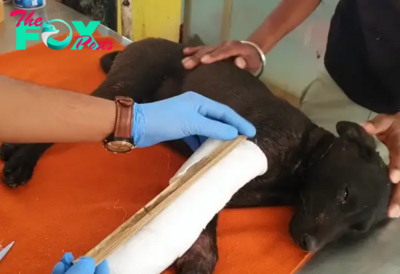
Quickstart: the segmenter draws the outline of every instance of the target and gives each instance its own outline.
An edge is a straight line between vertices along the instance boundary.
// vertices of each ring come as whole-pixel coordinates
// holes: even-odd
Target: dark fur
[[[243,207],[295,205],[295,213],[290,224],[290,233],[296,243],[306,250],[315,251],[329,242],[351,232],[366,232],[383,220],[387,220],[387,209],[391,192],[388,170],[375,150],[375,142],[359,125],[348,122],[341,122],[337,124],[338,137],[315,125],[300,111],[285,101],[274,96],[264,84],[249,73],[236,67],[231,60],[201,66],[191,71],[184,70],[181,64],[183,45],[159,39],[146,39],[129,45],[122,53],[105,55],[101,61],[102,68],[109,72],[106,79],[92,95],[112,100],[117,95],[131,96],[136,102],[149,102],[167,98],[189,91],[193,91],[228,105],[254,124],[257,128],[257,135],[252,140],[261,148],[268,158],[269,168],[266,174],[256,178],[236,193],[227,206],[232,208]],[[3,179],[7,185],[16,186],[29,180],[37,160],[49,145],[6,145],[2,146],[0,154],[6,160]],[[217,216],[210,223],[190,250],[176,262],[180,273],[212,273],[218,257],[216,239]]]

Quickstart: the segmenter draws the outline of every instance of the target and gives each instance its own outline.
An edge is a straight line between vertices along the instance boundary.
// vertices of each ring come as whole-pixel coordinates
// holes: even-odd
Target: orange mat
[[[14,247],[0,264],[0,274],[43,274],[50,273],[54,265],[66,251],[71,251],[76,256],[83,255],[165,188],[169,179],[185,160],[161,145],[145,149],[138,149],[128,155],[114,155],[105,151],[100,144],[56,144],[40,160],[30,183],[17,189],[9,189],[0,183],[0,244],[4,246],[12,241],[16,241]],[[307,259],[307,255],[293,244],[287,232],[291,213],[289,208],[262,208],[256,209],[224,210],[219,219],[218,238],[220,259],[215,274],[291,274]],[[24,51],[13,52],[0,56],[0,74],[9,76],[44,86],[55,87],[82,93],[90,93],[104,80],[105,76],[99,67],[99,58],[106,52],[86,49],[73,51],[68,49],[59,51],[49,49],[43,44],[38,44]],[[114,49],[122,49],[113,39]],[[95,37],[100,40],[112,38]],[[174,273],[171,268],[167,273]],[[0,161],[0,169],[4,165]]]

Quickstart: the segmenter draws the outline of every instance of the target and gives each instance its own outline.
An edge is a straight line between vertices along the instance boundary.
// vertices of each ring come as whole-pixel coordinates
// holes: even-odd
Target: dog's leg
[[[112,100],[117,96],[126,96],[131,97],[136,103],[142,103],[148,100],[152,101],[152,99],[167,78],[172,78],[178,80],[182,78],[185,71],[180,60],[184,59],[183,50],[184,46],[173,42],[161,39],[148,38],[130,44],[121,52],[117,53],[110,53],[102,57],[101,63],[103,68],[107,73],[106,79],[92,95],[98,97]],[[169,94],[170,97],[176,94]],[[173,88],[178,90],[178,87]]]
[[[6,143],[2,143],[0,147],[0,159],[5,162],[9,160],[12,156],[23,144]]]
[[[189,250],[181,257],[177,260],[176,264],[179,274],[211,274],[214,270],[218,259],[217,236],[216,234],[218,215],[217,214],[202,232],[199,237]],[[186,143],[181,140],[174,141],[166,142],[167,146],[181,154],[183,156],[189,158],[193,152]]]
[[[293,205],[295,202],[297,197],[292,191],[288,190],[263,189],[253,189],[249,187],[246,187],[239,190],[232,198],[228,203],[225,208],[237,208],[256,207],[279,206]]]
[[[193,245],[182,257],[178,259],[176,263],[179,274],[210,274],[214,271],[218,258],[217,235],[217,223],[218,215],[216,215]],[[271,206],[290,205],[294,203],[295,195],[293,195],[288,191],[276,191],[258,190],[254,189],[250,186],[242,189],[234,195],[230,202],[228,203],[227,208],[259,207],[260,206]]]
[[[202,232],[199,237],[189,250],[181,257],[176,261],[177,270],[179,274],[209,274],[213,273],[218,259],[217,236],[217,225],[218,215],[217,214]]]
[[[47,143],[41,144],[19,144],[5,143],[1,145],[0,150],[1,159],[5,161],[5,164],[3,168],[3,182],[10,187],[14,188],[18,186],[26,184],[31,178],[35,167],[38,161],[41,156],[52,144]]]

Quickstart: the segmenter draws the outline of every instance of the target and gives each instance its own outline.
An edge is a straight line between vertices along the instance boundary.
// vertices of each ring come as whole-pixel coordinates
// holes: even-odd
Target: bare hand
[[[393,194],[391,203],[388,213],[390,217],[395,218],[400,217],[400,183],[399,185],[400,177],[400,112],[395,115],[386,115],[382,114],[377,116],[373,119],[367,122],[363,125],[366,131],[370,134],[376,135],[379,140],[386,145],[389,151],[390,161],[389,172],[390,178],[393,183],[397,185]]]
[[[187,57],[182,60],[183,64],[186,69],[192,69],[201,64],[208,64],[227,59],[231,57],[236,57],[235,63],[239,68],[247,70],[254,73],[259,70],[262,64],[260,58],[259,54],[256,48],[251,45],[242,43],[239,41],[233,40],[235,41],[224,42],[216,46],[203,46],[187,48],[184,49],[184,53]]]

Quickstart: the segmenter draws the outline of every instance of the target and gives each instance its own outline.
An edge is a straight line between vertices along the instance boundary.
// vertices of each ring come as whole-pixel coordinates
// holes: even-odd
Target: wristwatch
[[[133,118],[133,112],[134,102],[131,98],[122,96],[115,97],[116,111],[116,118],[114,132],[107,137],[104,141],[104,147],[109,151],[116,154],[123,153],[127,153],[132,151],[135,147],[132,134]]]

